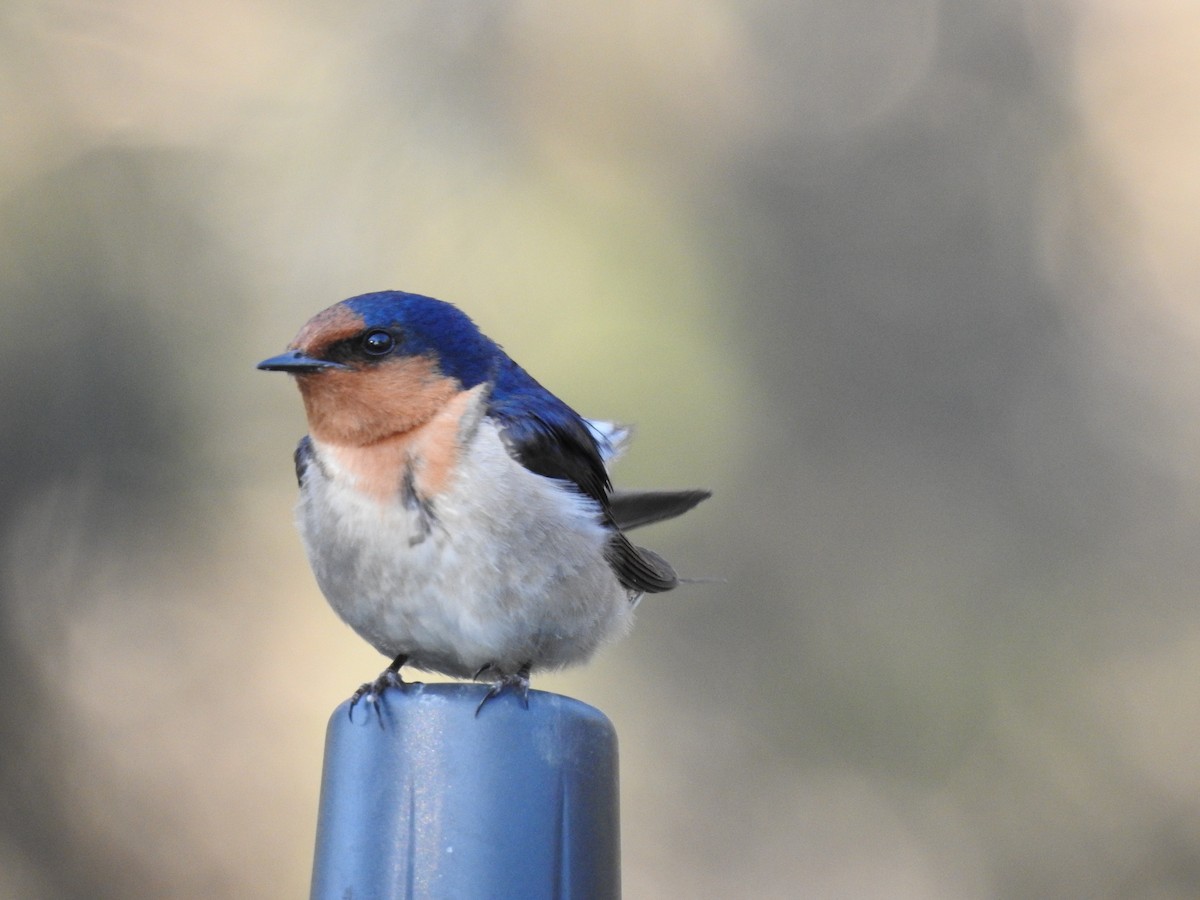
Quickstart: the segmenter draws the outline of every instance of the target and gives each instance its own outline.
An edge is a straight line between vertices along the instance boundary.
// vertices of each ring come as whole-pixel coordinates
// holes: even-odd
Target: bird
[[[289,373],[299,387],[309,428],[293,454],[299,493],[295,519],[318,586],[338,616],[392,663],[374,680],[363,684],[351,697],[350,714],[363,697],[373,702],[389,687],[407,688],[400,669],[406,666],[455,678],[492,681],[475,714],[492,698],[511,688],[527,708],[531,672],[585,663],[599,647],[626,634],[642,595],[670,591],[682,581],[663,557],[630,541],[626,531],[683,514],[711,495],[708,490],[614,491],[608,469],[630,440],[629,427],[583,416],[536,381],[455,305],[416,293],[388,290],[350,297],[312,316],[283,353],[257,363],[260,370]]]

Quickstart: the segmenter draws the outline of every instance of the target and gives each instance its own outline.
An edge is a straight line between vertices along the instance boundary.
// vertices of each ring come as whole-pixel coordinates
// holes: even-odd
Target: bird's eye
[[[381,330],[373,330],[365,334],[362,339],[362,350],[370,356],[383,356],[390,352],[395,346],[395,339],[389,332]]]

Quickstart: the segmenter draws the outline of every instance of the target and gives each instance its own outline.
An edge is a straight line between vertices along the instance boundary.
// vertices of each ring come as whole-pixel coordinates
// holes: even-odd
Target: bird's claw
[[[374,680],[363,684],[356,690],[350,699],[348,710],[348,715],[352,721],[355,707],[364,697],[371,704],[375,711],[379,725],[383,728],[383,718],[382,705],[379,701],[384,692],[388,689],[394,687],[404,691],[408,683],[404,681],[399,671],[406,661],[406,657],[400,656]]]
[[[488,701],[501,694],[504,690],[509,689],[516,691],[523,708],[528,709],[529,703],[528,696],[530,688],[530,667],[528,663],[515,673],[504,674],[496,681],[492,683],[488,691],[481,700],[474,715],[478,717],[483,708]],[[491,666],[486,666],[480,670],[480,674],[484,671]]]

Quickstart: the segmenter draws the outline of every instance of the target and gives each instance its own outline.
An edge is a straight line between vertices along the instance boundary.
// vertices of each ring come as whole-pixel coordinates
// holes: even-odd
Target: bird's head
[[[456,306],[431,298],[394,290],[351,297],[318,313],[306,323],[284,353],[259,362],[258,369],[287,372],[295,377],[304,401],[311,434],[321,441],[360,446],[412,430],[430,419],[459,392],[493,379],[501,352]]]

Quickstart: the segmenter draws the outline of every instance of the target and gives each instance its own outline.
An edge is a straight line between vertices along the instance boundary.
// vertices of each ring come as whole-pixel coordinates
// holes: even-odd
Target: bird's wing
[[[672,568],[660,556],[630,543],[622,533],[610,507],[611,485],[605,464],[605,456],[595,433],[596,425],[591,425],[560,400],[548,392],[510,360],[506,360],[489,398],[488,413],[501,427],[501,436],[510,455],[523,466],[538,475],[567,483],[598,503],[604,522],[613,530],[606,556],[621,584],[631,591],[653,593],[669,590],[677,585],[678,580]]]
[[[544,388],[500,350],[485,413],[500,425],[502,438],[510,454],[527,469],[545,477],[567,481],[601,505],[607,516],[607,499],[611,486],[599,440],[587,422],[565,403]]]
[[[314,457],[311,438],[309,435],[305,435],[299,442],[294,453],[294,465],[298,485],[303,488],[305,474]]]
[[[671,590],[679,584],[679,579],[672,566],[660,555],[650,550],[633,545],[620,530],[612,532],[614,536],[607,549],[607,558],[623,587],[638,593],[658,593]]]
[[[609,493],[611,486],[603,460],[590,434],[580,420],[555,416],[553,421],[538,415],[507,416],[502,412],[493,411],[493,416],[501,426],[501,436],[510,455],[527,469],[542,476],[568,482],[600,505],[607,515]]]

